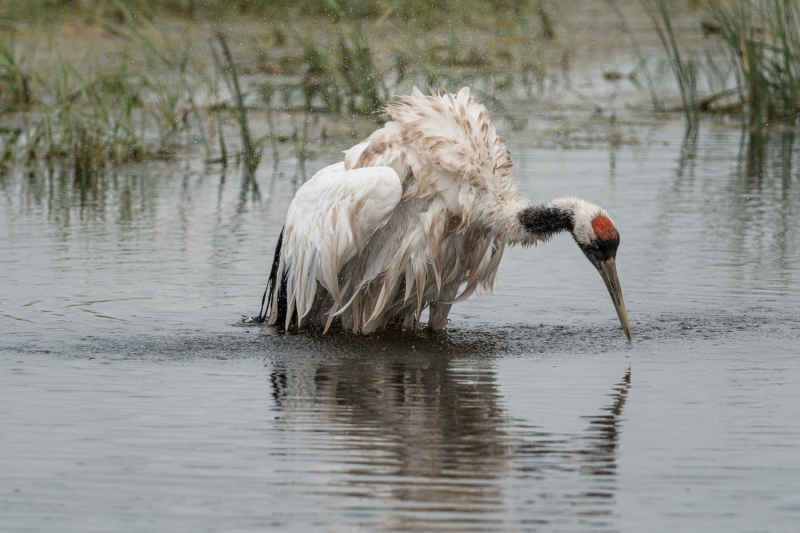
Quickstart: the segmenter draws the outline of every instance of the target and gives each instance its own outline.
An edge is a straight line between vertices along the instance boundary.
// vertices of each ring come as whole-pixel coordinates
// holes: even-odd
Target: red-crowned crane
[[[345,151],[344,161],[323,168],[299,188],[288,208],[285,224],[278,240],[259,318],[283,329],[317,326],[326,331],[335,322],[355,333],[368,334],[387,327],[418,328],[422,311],[430,307],[428,326],[433,329],[444,329],[452,303],[465,299],[479,287],[491,289],[506,244],[532,245],[550,240],[557,233],[568,230],[606,284],[622,326],[630,342],[630,329],[615,262],[620,235],[604,209],[579,198],[559,198],[537,206],[519,194],[511,176],[512,161],[503,138],[497,135],[486,108],[472,98],[467,87],[456,94],[424,95],[415,88],[411,95],[400,97],[385,109],[391,120],[362,142]]]

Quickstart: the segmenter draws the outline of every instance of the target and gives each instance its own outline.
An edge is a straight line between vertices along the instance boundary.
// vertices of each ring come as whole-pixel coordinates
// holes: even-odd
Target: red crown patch
[[[604,216],[596,216],[591,223],[592,227],[597,237],[601,240],[610,240],[618,238],[618,233],[610,219]]]

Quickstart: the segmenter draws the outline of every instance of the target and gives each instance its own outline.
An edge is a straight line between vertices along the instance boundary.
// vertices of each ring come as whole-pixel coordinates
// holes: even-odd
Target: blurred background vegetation
[[[598,76],[609,82],[625,80],[635,89],[629,106],[656,115],[682,113],[688,130],[696,130],[704,115],[724,116],[748,128],[795,127],[800,109],[800,0],[606,0],[602,1],[500,0],[376,0],[275,0],[0,0],[0,170],[45,164],[71,167],[77,179],[90,180],[106,167],[200,151],[207,164],[238,164],[251,175],[264,159],[276,160],[286,145],[301,159],[308,150],[334,136],[357,136],[375,126],[383,103],[414,85],[438,91],[471,84],[494,111],[520,122],[507,102],[534,99],[549,91],[548,105],[560,107],[559,91],[576,91],[572,82],[578,72]]]

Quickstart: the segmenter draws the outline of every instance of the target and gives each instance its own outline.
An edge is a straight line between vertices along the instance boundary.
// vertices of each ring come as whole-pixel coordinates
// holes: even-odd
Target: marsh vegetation
[[[748,128],[759,129],[776,123],[787,126],[796,126],[800,112],[800,26],[800,3],[796,0],[710,0],[705,3],[700,24],[705,35],[714,37],[714,47],[704,50],[705,56],[701,57],[697,49],[681,45],[673,23],[674,15],[673,3],[666,0],[642,0],[665,51],[679,91],[688,129],[696,129],[699,113],[709,111],[714,100],[735,94],[738,98],[727,106],[727,111],[741,111]],[[716,80],[705,85],[707,94],[703,95],[698,79],[703,75]]]
[[[283,153],[302,161],[311,149],[333,136],[354,137],[374,126],[382,106],[392,95],[416,85],[434,90],[469,84],[514,126],[522,123],[500,102],[523,98],[537,99],[557,85],[560,91],[579,93],[573,86],[574,72],[596,71],[602,35],[610,29],[635,52],[626,72],[602,72],[607,80],[625,79],[639,89],[627,106],[656,113],[682,110],[688,129],[695,129],[702,113],[732,116],[752,129],[796,123],[800,98],[800,0],[742,0],[695,2],[609,0],[593,15],[594,30],[573,13],[576,6],[537,0],[450,0],[438,2],[387,0],[366,3],[340,0],[306,0],[301,2],[158,0],[90,0],[82,2],[38,0],[22,3],[0,0],[0,167],[6,169],[37,165],[68,167],[82,180],[110,167],[190,153],[214,165],[239,164],[251,176],[265,157],[275,162]],[[603,114],[605,101],[592,93],[593,105]],[[615,131],[608,135],[608,143],[625,137]],[[547,103],[558,108],[558,100],[551,97]],[[583,43],[575,28],[586,31]],[[681,104],[671,105],[677,93]],[[664,76],[672,72],[674,84]]]

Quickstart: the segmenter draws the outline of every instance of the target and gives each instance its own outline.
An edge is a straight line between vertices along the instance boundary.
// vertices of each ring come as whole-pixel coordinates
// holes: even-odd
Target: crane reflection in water
[[[412,352],[406,338],[384,339],[377,343],[359,339],[322,340],[326,357],[294,354],[275,361],[268,376],[270,390],[286,441],[274,452],[281,455],[288,479],[295,479],[286,490],[321,498],[343,514],[342,520],[355,519],[361,524],[375,519],[382,527],[425,530],[455,527],[459,530],[575,522],[602,527],[612,523],[621,419],[631,383],[630,367],[604,398],[596,413],[587,413],[585,429],[574,433],[557,433],[508,414],[497,379],[495,359],[482,355],[489,346],[460,343],[439,335],[437,342],[414,337]],[[338,348],[351,353],[331,358]],[[534,411],[553,407],[533,406]]]

